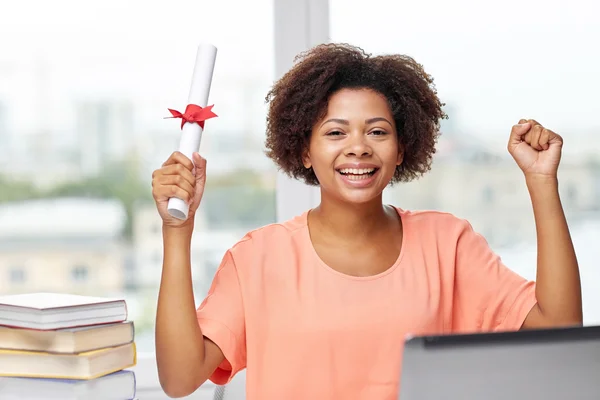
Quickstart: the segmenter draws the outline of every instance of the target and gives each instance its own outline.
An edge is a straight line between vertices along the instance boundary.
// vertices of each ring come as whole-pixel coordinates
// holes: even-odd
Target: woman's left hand
[[[512,127],[508,146],[508,150],[527,178],[556,178],[561,156],[563,141],[562,137],[550,130],[545,128],[535,120],[530,120],[520,119],[519,124]]]

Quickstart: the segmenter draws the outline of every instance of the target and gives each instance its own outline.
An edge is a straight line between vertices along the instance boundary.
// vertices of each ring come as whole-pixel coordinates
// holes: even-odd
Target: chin
[[[350,191],[346,190],[342,190],[337,193],[336,197],[343,202],[349,204],[356,204],[356,205],[372,203],[374,201],[381,201],[381,198],[383,190],[384,189],[380,190],[373,188],[373,190],[352,190]]]
[[[348,198],[347,201],[350,204],[354,204],[358,205],[365,204],[369,204],[375,201],[377,201],[381,202],[381,195],[377,195],[379,196],[368,197],[352,198]]]

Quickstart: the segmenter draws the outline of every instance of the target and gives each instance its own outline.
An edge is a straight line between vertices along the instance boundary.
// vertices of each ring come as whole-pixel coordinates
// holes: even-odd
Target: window
[[[598,141],[584,139],[594,126],[594,94],[600,89],[598,81],[586,79],[600,69],[593,39],[599,35],[591,19],[598,13],[578,0],[567,9],[558,11],[544,5],[542,14],[532,1],[509,1],[521,15],[538,15],[534,23],[500,12],[490,15],[485,8],[459,1],[394,2],[375,0],[367,6],[355,0],[332,0],[328,0],[204,2],[181,0],[167,7],[152,7],[139,0],[98,2],[90,12],[88,3],[64,0],[12,2],[10,13],[0,13],[0,35],[16,39],[0,43],[0,99],[6,106],[0,120],[0,150],[0,205],[9,215],[14,206],[25,204],[31,213],[21,225],[28,227],[19,243],[40,261],[38,267],[61,272],[68,289],[78,286],[69,278],[70,260],[85,252],[88,265],[103,264],[96,276],[105,283],[87,291],[89,295],[122,294],[130,305],[130,316],[136,323],[139,397],[165,399],[159,392],[154,358],[153,323],[161,267],[154,254],[162,246],[160,222],[150,195],[150,175],[179,144],[178,122],[163,119],[168,108],[185,108],[197,41],[208,40],[219,47],[209,102],[214,104],[218,118],[208,122],[200,150],[209,161],[209,185],[197,216],[192,253],[196,300],[202,299],[224,252],[249,229],[298,214],[318,202],[318,191],[280,175],[262,153],[265,110],[263,98],[274,79],[290,66],[296,53],[329,39],[362,45],[371,52],[403,52],[414,56],[434,75],[451,117],[440,146],[451,159],[462,161],[438,180],[428,181],[431,188],[418,198],[404,198],[405,185],[385,192],[386,201],[402,205],[405,201],[450,211],[469,219],[481,207],[456,200],[469,192],[460,179],[474,170],[469,162],[478,162],[478,169],[505,169],[508,188],[517,187],[521,176],[507,157],[495,157],[479,148],[480,143],[501,153],[513,116],[526,112],[560,130],[574,130],[581,139],[566,146],[562,169],[596,146]],[[587,322],[600,319],[599,300],[590,299],[596,281],[589,278],[590,260],[600,257],[590,240],[598,236],[599,222],[573,233],[580,257]],[[530,278],[536,255],[527,248],[520,252],[508,245],[499,249],[506,263]],[[526,192],[516,190],[510,203],[522,207],[513,219],[524,222],[531,216]],[[500,221],[474,217],[496,248]],[[516,49],[531,49],[530,58],[543,59],[557,53],[542,70],[539,63],[515,63]],[[489,179],[498,201],[485,211],[491,214],[502,207],[505,193],[487,173],[476,176]],[[597,172],[591,174],[596,202],[600,206],[599,159],[592,155]],[[519,228],[520,240],[531,245],[535,232]],[[189,398],[210,399],[210,388],[205,387]],[[443,169],[441,151],[433,170]],[[32,287],[27,280],[17,291],[26,292]],[[522,91],[537,93],[533,96],[514,96]],[[0,265],[11,254],[0,252]],[[465,148],[461,137],[476,146]],[[6,143],[11,143],[11,152],[2,152]],[[421,182],[410,186],[418,193]],[[577,221],[577,208],[569,214]],[[237,201],[248,196],[250,203]]]
[[[506,145],[511,127],[521,118],[533,118],[566,138],[559,173],[563,201],[578,257],[583,285],[584,321],[588,324],[600,322],[600,288],[595,265],[600,254],[596,246],[587,245],[592,237],[600,237],[600,199],[597,188],[600,177],[598,169],[600,142],[595,134],[599,128],[596,97],[600,90],[600,79],[588,79],[600,70],[600,57],[589,49],[597,47],[596,38],[600,36],[600,28],[595,18],[600,10],[597,3],[584,0],[545,2],[534,0],[508,0],[490,10],[488,4],[464,0],[429,0],[408,2],[370,1],[368,7],[358,0],[330,0],[330,19],[331,41],[355,44],[374,54],[401,53],[414,57],[434,79],[440,98],[445,103],[449,120],[444,122],[432,171],[416,182],[408,185],[398,185],[386,193],[387,199],[401,207],[424,208],[433,203],[437,209],[453,213],[471,221],[476,230],[483,233],[490,244],[503,258],[508,266],[530,278],[535,278],[536,244],[531,205],[522,174],[507,152]],[[517,16],[536,15],[534,19],[524,23]],[[435,202],[428,201],[426,196],[435,196]]]
[[[209,160],[207,188],[196,221],[192,250],[195,290],[198,301],[207,293],[217,259],[249,230],[275,221],[275,195],[276,169],[263,153],[266,110],[263,100],[275,77],[273,0],[210,2],[183,0],[166,7],[149,6],[141,0],[122,2],[110,0],[91,5],[69,0],[53,1],[13,2],[8,13],[0,13],[0,36],[16,38],[0,45],[0,206],[8,215],[21,206],[19,247],[36,261],[36,269],[64,277],[59,290],[102,296],[125,296],[130,315],[136,324],[136,341],[139,354],[154,352],[154,319],[161,270],[162,229],[151,194],[151,175],[178,147],[181,134],[180,121],[162,118],[170,115],[167,108],[182,109],[186,108],[198,42],[209,41],[218,48],[209,101],[218,117],[206,123],[200,151]],[[11,291],[26,292],[35,289],[22,270],[15,269],[6,274],[9,281],[22,283]],[[0,265],[15,254],[0,252]],[[39,18],[30,15],[33,7]],[[13,151],[4,151],[9,142]]]

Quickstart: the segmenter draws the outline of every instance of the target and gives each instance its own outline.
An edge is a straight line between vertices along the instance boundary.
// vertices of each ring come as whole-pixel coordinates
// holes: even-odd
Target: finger
[[[171,155],[163,165],[164,166],[180,163],[178,164],[181,164],[191,172],[194,167],[194,166],[191,160],[186,156],[177,150],[176,152],[172,153]]]
[[[544,128],[540,125],[538,124],[533,126],[533,127],[530,131],[530,136],[528,141],[526,137],[526,142],[529,143],[532,148],[539,151],[543,149],[542,148],[539,143],[541,134]]]
[[[539,144],[540,146],[543,150],[547,150],[549,147],[549,141],[552,134],[554,134],[553,132],[547,129],[543,129],[540,136],[539,140]]]
[[[178,198],[184,201],[188,204],[192,198],[190,194],[185,190],[178,186],[174,185],[156,185],[153,190],[153,195],[156,200],[162,200],[173,197]]]
[[[167,186],[174,185],[179,187],[189,193],[192,198],[195,191],[194,185],[195,187],[195,181],[193,185],[185,179],[180,175],[164,175],[159,178],[158,182],[160,185]]]
[[[177,175],[182,176],[186,180],[193,186],[196,180],[191,171],[187,169],[181,164],[171,164],[160,169],[160,173],[156,176]]]
[[[514,125],[511,130],[510,138],[510,142],[513,143],[519,143],[523,140],[523,136],[530,130],[531,125],[529,122],[525,121],[525,122]],[[521,120],[519,122],[523,121],[525,120]]]
[[[558,134],[550,130],[548,130],[549,134],[548,143],[548,145],[553,144],[560,144],[562,147],[563,142],[563,138]]]

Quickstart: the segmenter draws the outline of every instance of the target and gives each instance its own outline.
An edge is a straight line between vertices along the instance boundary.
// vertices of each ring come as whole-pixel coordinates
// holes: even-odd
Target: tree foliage
[[[66,197],[115,198],[121,201],[126,211],[127,219],[124,235],[127,239],[131,238],[135,207],[142,202],[152,202],[151,187],[150,181],[142,181],[139,166],[133,159],[111,164],[98,175],[75,181],[65,182],[45,190],[38,189],[30,182],[13,180],[0,176],[0,202],[12,202],[32,199]],[[202,206],[206,212],[209,224],[212,228],[245,227],[251,228],[275,221],[275,192],[265,184],[262,177],[252,170],[244,170],[208,180]]]

